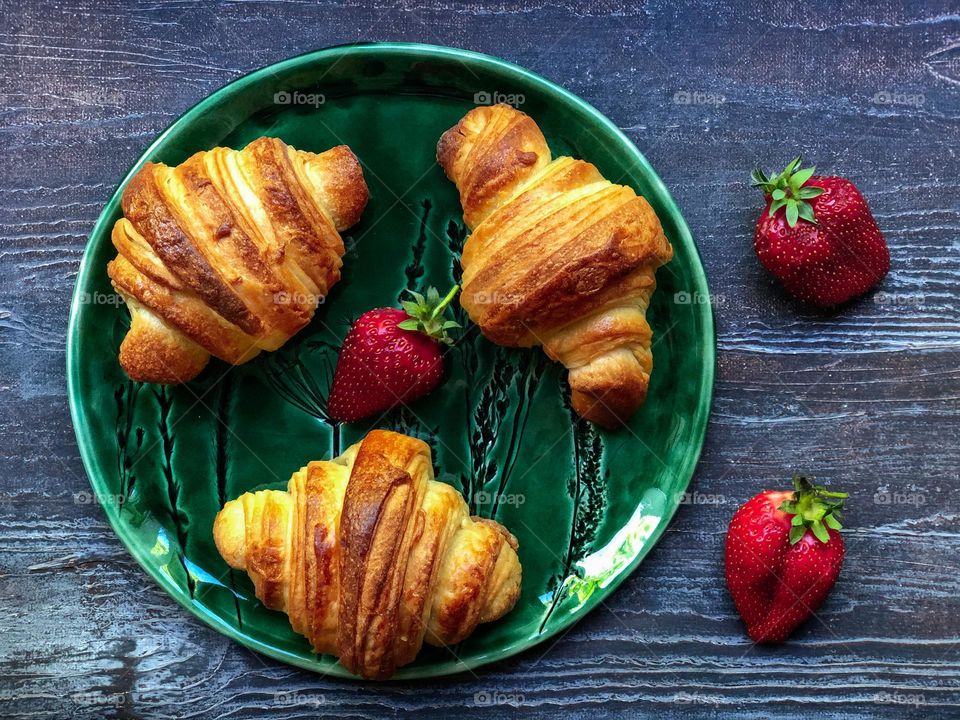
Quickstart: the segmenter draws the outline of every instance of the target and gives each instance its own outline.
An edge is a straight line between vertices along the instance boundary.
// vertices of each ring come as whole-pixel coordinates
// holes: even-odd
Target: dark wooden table
[[[29,1],[0,1],[0,435],[0,716],[21,718],[182,717],[250,718],[418,714],[600,717],[628,712],[650,717],[855,718],[960,717],[960,368],[960,4],[954,2],[835,2],[771,3],[607,2],[374,3]],[[631,136],[671,188],[699,244],[715,295],[719,342],[717,391],[707,444],[693,483],[695,503],[682,509],[661,543],[611,600],[557,641],[470,675],[419,683],[364,684],[323,679],[256,655],[194,620],[159,590],[123,549],[97,506],[78,502],[89,495],[66,405],[64,342],[70,293],[89,230],[115,185],[153,137],[192,104],[240,74],[300,52],[342,42],[395,39],[461,46],[497,55],[535,70],[595,104]],[[783,648],[754,647],[746,638],[723,583],[721,551],[725,527],[737,504],[764,487],[781,485],[798,468],[849,489],[848,555],[841,579],[821,611]],[[761,270],[750,246],[761,197],[747,183],[753,165],[779,168],[798,151],[825,170],[852,177],[868,198],[891,247],[892,268],[879,293],[831,315],[810,312],[787,298]],[[515,696],[520,707],[478,705],[483,693]]]

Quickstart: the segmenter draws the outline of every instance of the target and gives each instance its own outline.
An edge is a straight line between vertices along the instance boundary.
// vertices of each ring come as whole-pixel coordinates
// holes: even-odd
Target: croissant
[[[318,154],[297,150],[274,138],[261,137],[239,151],[221,147],[197,153],[175,168],[148,162],[129,182],[122,195],[123,217],[115,224],[111,237],[119,255],[107,265],[111,282],[128,307],[132,322],[120,348],[120,363],[130,378],[146,382],[177,383],[192,379],[205,367],[211,355],[233,364],[244,363],[263,350],[275,350],[310,321],[317,306],[339,278],[344,245],[339,233],[357,222],[367,202],[368,192],[359,162],[346,145]]]
[[[629,187],[608,182],[592,164],[568,157],[552,159],[545,138],[532,118],[505,104],[474,108],[439,139],[437,159],[459,191],[465,222],[472,232],[462,251],[462,306],[488,339],[506,346],[542,346],[546,354],[568,368],[572,407],[583,417],[611,429],[626,420],[644,402],[652,369],[651,330],[644,315],[656,286],[655,270],[672,258],[672,248],[651,205]]]
[[[286,612],[294,630],[308,638],[316,652],[337,655],[343,667],[366,678],[383,679],[415,658],[424,641],[437,646],[452,646],[470,635],[478,623],[496,620],[512,609],[518,598],[521,578],[516,539],[503,526],[491,520],[469,517],[467,505],[454,487],[433,480],[430,448],[423,441],[393,432],[375,430],[332,461],[313,461],[292,476],[286,491],[266,490],[246,494],[226,503],[215,519],[213,534],[218,551],[231,567],[246,571],[254,583],[256,595],[267,608]]]

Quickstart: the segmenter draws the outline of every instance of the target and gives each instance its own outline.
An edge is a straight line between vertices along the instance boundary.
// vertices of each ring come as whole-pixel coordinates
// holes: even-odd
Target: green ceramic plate
[[[117,362],[117,349],[128,325],[128,313],[115,303],[104,266],[114,255],[109,231],[120,215],[118,189],[92,231],[78,277],[70,319],[67,360],[69,398],[79,446],[94,492],[114,529],[140,564],[178,603],[219,631],[260,652],[304,668],[346,677],[335,658],[314,655],[305,640],[291,631],[285,615],[267,610],[256,599],[246,574],[228,570],[211,541],[212,519],[225,500],[262,486],[284,487],[291,473],[313,459],[327,458],[365,435],[369,425],[332,426],[324,419],[323,402],[340,342],[351,320],[371,307],[395,304],[407,288],[448,287],[458,278],[458,254],[465,235],[457,193],[434,160],[437,138],[475,104],[501,100],[517,103],[540,124],[554,152],[589,159],[611,180],[630,184],[653,204],[675,249],[675,259],[658,273],[659,287],[649,313],[655,335],[655,369],[647,402],[624,431],[604,432],[574,421],[565,399],[564,373],[537,351],[498,348],[472,331],[453,352],[444,386],[409,409],[389,415],[379,426],[418,435],[432,444],[438,478],[459,487],[477,515],[494,516],[518,536],[524,573],[522,595],[514,611],[452,650],[428,648],[396,677],[425,677],[454,673],[512,655],[560,632],[602,602],[636,567],[658,539],[681,501],[700,452],[710,409],[716,341],[705,276],[689,230],[665,187],[634,145],[598,111],[565,90],[517,66],[476,53],[424,45],[368,44],[333,48],[297,57],[242,77],[190,109],[152,144],[127,177],[149,160],[177,164],[196,151],[222,145],[240,148],[259,135],[274,135],[300,149],[318,151],[346,142],[362,161],[372,197],[361,222],[344,235],[347,248],[343,277],[308,328],[277,352],[232,370],[217,361],[187,386],[169,388],[128,382]]]

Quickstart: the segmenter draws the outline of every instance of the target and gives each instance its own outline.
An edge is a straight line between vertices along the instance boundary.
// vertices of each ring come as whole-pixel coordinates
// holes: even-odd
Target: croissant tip
[[[634,382],[630,383],[624,382],[622,386],[616,386],[600,391],[583,391],[575,389],[571,394],[571,403],[575,411],[583,418],[607,430],[613,431],[625,427],[636,410],[643,405],[646,397],[646,383],[639,379],[633,378]]]
[[[241,570],[245,569],[246,561],[246,538],[245,515],[242,500],[238,498],[227,502],[218,513],[215,519],[213,529],[214,540],[218,551],[223,558],[232,568]]]
[[[459,149],[464,140],[464,136],[461,129],[462,125],[462,121],[444,132],[439,139],[436,150],[436,158],[438,163],[448,178],[456,183],[455,162],[459,153]]]
[[[135,302],[127,299],[131,314],[131,326],[120,346],[119,361],[126,374],[134,381],[163,384],[176,384],[186,382],[196,377],[208,364],[210,355],[200,346],[175,329],[165,324],[148,311],[137,306]]]

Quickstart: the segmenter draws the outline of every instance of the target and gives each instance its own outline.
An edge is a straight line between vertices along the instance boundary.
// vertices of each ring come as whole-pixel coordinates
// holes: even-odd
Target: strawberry
[[[802,300],[824,307],[838,305],[866,292],[879,282],[889,270],[890,262],[889,250],[864,198],[853,183],[841,177],[814,175],[815,167],[800,169],[801,158],[797,157],[777,176],[768,179],[760,168],[753,171],[753,186],[763,189],[767,201],[766,209],[756,224],[754,246],[762,265],[780,281],[788,291]]]
[[[794,478],[795,491],[765,491],[753,497],[735,512],[727,533],[725,566],[728,587],[749,634],[755,642],[782,642],[799,625],[818,609],[838,577],[845,553],[844,542],[840,534],[840,509],[847,494],[827,491],[824,487],[812,484],[811,479],[799,476]]]
[[[341,348],[327,404],[328,413],[332,419],[343,422],[352,422],[414,400],[432,391],[439,384],[444,369],[441,345],[453,343],[445,331],[460,325],[444,318],[444,311],[460,287],[456,285],[442,300],[435,288],[430,288],[426,296],[411,291],[414,300],[401,302],[402,308],[379,308],[367,311],[352,325]]]

